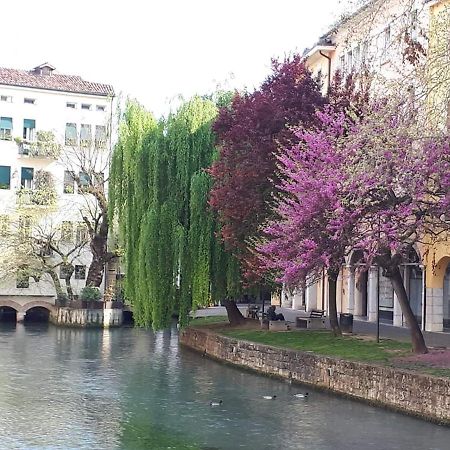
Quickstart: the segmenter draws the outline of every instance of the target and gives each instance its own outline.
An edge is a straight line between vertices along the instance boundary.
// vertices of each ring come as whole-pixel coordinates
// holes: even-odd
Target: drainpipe
[[[319,54],[328,60],[328,68],[327,87],[327,96],[329,92],[331,85],[331,57],[328,56],[321,51],[320,49]]]

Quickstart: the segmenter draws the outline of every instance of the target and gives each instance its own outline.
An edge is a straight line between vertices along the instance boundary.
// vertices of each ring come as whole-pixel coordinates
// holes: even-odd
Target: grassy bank
[[[388,362],[393,358],[410,354],[410,344],[389,340],[381,340],[379,344],[375,341],[356,337],[345,336],[341,337],[334,337],[330,331],[303,331],[281,332],[272,332],[261,330],[221,330],[220,333],[233,338],[251,341],[282,348],[286,348],[304,351],[310,351],[320,355],[337,357],[344,359],[368,362]]]

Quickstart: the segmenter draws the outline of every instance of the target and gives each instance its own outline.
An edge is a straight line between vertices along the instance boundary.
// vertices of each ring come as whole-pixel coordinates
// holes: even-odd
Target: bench
[[[317,329],[321,329],[325,328],[325,311],[313,309],[310,312],[309,316],[300,316],[296,317],[296,328]]]
[[[278,321],[269,321],[268,324],[269,331],[288,331],[290,330],[289,323],[286,321],[280,320],[276,320]]]
[[[246,312],[246,316],[247,318],[256,319],[258,318],[258,314],[260,309],[259,306],[253,305],[249,305]]]

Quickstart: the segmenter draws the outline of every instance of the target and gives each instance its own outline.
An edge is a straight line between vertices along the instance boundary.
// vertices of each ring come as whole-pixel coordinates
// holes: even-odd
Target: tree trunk
[[[337,336],[341,336],[342,334],[339,324],[337,316],[337,307],[336,303],[337,293],[337,280],[339,271],[334,269],[328,269],[327,273],[328,277],[328,282],[329,304],[329,315],[330,325],[334,335]]]
[[[223,306],[225,306],[230,324],[231,325],[238,325],[244,323],[246,319],[244,317],[239,310],[234,300],[232,300],[226,299],[222,301]]]
[[[57,274],[54,270],[47,270],[48,275],[49,274],[53,281],[57,296],[63,294],[62,286],[61,285],[60,280]]]
[[[103,279],[105,262],[103,260],[98,254],[92,252],[92,261],[89,267],[87,276],[86,281],[86,286],[100,287]]]
[[[387,271],[387,276],[390,280],[399,302],[400,303],[402,312],[405,317],[410,329],[413,349],[414,353],[419,354],[428,353],[428,349],[425,343],[424,337],[411,308],[398,265],[397,267],[391,268]]]

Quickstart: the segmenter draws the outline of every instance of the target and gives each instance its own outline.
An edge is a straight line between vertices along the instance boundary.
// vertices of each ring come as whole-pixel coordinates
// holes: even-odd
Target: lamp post
[[[376,340],[378,344],[380,340],[380,318],[379,314],[380,294],[380,269],[378,265],[377,267],[377,300],[376,304],[377,310],[377,321]]]

